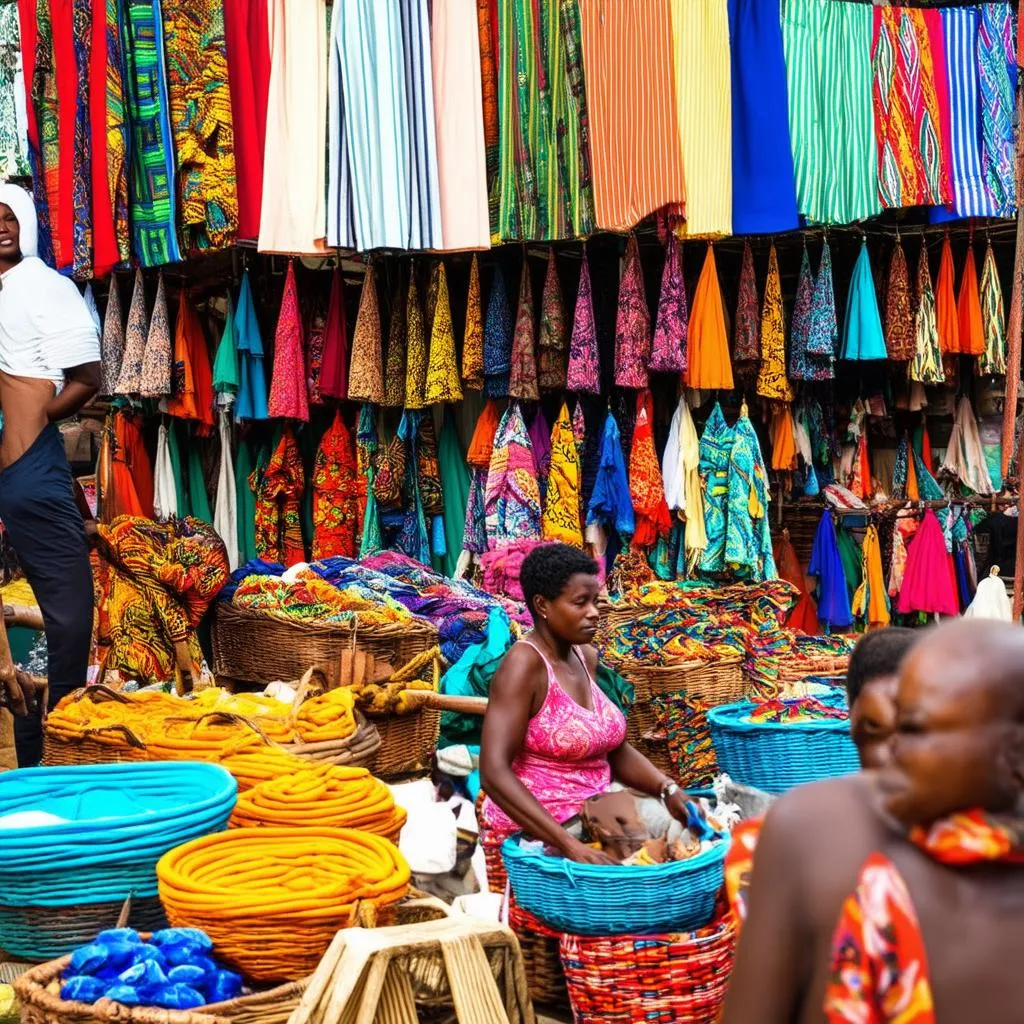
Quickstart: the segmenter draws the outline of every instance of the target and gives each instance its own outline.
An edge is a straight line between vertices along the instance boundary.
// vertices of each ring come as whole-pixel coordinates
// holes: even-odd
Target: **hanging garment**
[[[907,552],[907,540],[916,531],[917,523],[911,516],[904,516],[897,519],[893,532],[892,553],[888,581],[888,596],[894,600],[898,598],[906,568]]]
[[[725,556],[729,490],[728,486],[729,458],[734,440],[734,430],[727,425],[719,403],[716,401],[700,439],[700,475],[704,485],[704,507],[706,546],[700,560],[700,572],[722,574],[726,569]]]
[[[966,355],[983,356],[985,351],[985,340],[980,297],[973,245],[970,245],[967,251],[957,304],[958,328],[958,353]]]
[[[797,467],[797,445],[795,435],[795,427],[791,407],[787,404],[773,406],[770,433],[772,444],[771,469],[783,472],[793,472]]]
[[[681,246],[674,233],[669,233],[654,332],[652,343],[649,367],[651,371],[684,374],[687,367],[687,335],[689,312],[682,267]]]
[[[233,572],[239,565],[237,498],[232,460],[231,428],[229,412],[222,410],[219,415],[220,454],[218,464],[218,475],[213,524],[214,528],[225,544],[229,567]]]
[[[542,539],[564,543],[583,548],[583,535],[580,517],[581,505],[581,463],[573,432],[567,405],[564,401],[550,437],[550,465],[542,521]]]
[[[758,438],[744,406],[733,430],[733,442],[729,457],[725,560],[728,570],[739,578],[760,582],[777,577],[773,555],[768,514],[771,497],[767,471],[763,459]]]
[[[568,337],[566,331],[566,313],[553,249],[549,248],[545,281],[542,297],[540,322],[538,334],[538,387],[543,392],[564,390],[566,386],[568,349]]]
[[[982,169],[989,198],[996,216],[1010,217],[1015,215],[1017,204],[1014,158],[1014,128],[1016,121],[1017,68],[1014,56],[1013,9],[1007,2],[978,5],[977,61],[979,76],[980,111],[982,147]]]
[[[389,319],[388,339],[384,359],[384,406],[391,408],[401,408],[405,406],[407,375],[406,322],[402,303],[401,286],[397,285]]]
[[[406,305],[406,360],[405,383],[405,408],[412,410],[419,410],[425,407],[425,397],[427,365],[428,360],[425,316],[417,282],[417,267],[414,263],[410,269],[410,279]]]
[[[463,383],[468,390],[481,391],[484,385],[484,356],[483,349],[484,339],[478,257],[474,254],[471,262],[469,286],[466,303],[466,315],[462,348],[462,364],[461,371]]]
[[[600,0],[579,0],[593,170],[596,226],[608,231],[628,231],[654,211],[666,206],[684,207],[686,199],[682,144],[679,133],[678,89],[674,72],[673,5],[662,3],[652,5],[641,0],[626,0],[610,5]],[[722,173],[729,175],[728,161]]]
[[[538,405],[528,429],[543,500],[546,480],[549,473],[552,453],[551,444],[551,431],[541,406]]]
[[[533,454],[526,426],[518,403],[513,402],[505,412],[495,436],[485,489],[485,524],[488,548],[492,550],[507,547],[514,542],[528,540],[539,540],[541,536],[541,518],[540,497]]]
[[[683,485],[686,519],[684,542],[686,570],[690,573],[694,571],[707,546],[707,536],[705,526],[704,494],[700,472],[700,446],[696,428],[684,395],[680,402],[680,449],[683,473]]]
[[[647,364],[650,358],[652,344],[650,314],[647,304],[636,236],[631,235],[627,244],[619,290],[616,320],[615,355],[615,384],[619,387],[643,389],[648,386]]]
[[[572,329],[567,377],[567,389],[597,395],[601,392],[600,376],[600,363],[587,252],[584,245],[581,266],[581,272]]]
[[[702,271],[694,296],[688,333],[688,362],[685,385],[690,388],[710,390],[716,389],[731,390],[733,386],[732,368],[729,357],[728,338],[713,246],[709,244]]]
[[[326,325],[326,310],[317,295],[308,306],[308,321],[304,333],[307,340],[305,356],[305,383],[308,404],[312,406],[323,404],[323,396],[320,389],[320,380],[322,375],[324,336]]]
[[[237,349],[237,330],[233,303],[229,293],[226,300],[227,306],[225,324],[217,349],[212,370],[212,387],[216,397],[217,405],[228,409],[234,404],[240,388],[240,380]]]
[[[614,416],[609,412],[605,419],[601,442],[599,468],[587,510],[586,520],[588,541],[592,539],[591,527],[597,526],[609,534],[614,531],[624,544],[634,535],[636,523],[618,426]]]
[[[918,306],[915,318],[915,353],[909,369],[910,380],[929,385],[941,384],[945,381],[938,329],[935,297],[933,293],[926,245],[922,245],[918,263],[917,282],[917,298]]]
[[[501,264],[497,263],[489,297],[483,339],[483,367],[485,378],[484,390],[489,399],[508,396],[513,338],[513,321]]]
[[[635,518],[634,546],[642,550],[649,550],[661,538],[666,538],[671,529],[672,522],[665,496],[664,485],[654,444],[652,420],[653,412],[653,401],[649,392],[643,392],[637,396],[637,413],[629,459],[629,490]]]
[[[101,351],[102,371],[101,394],[109,397],[117,394],[117,386],[125,351],[126,339],[119,284],[116,276],[112,275],[110,281],[107,304],[101,338]]]
[[[976,421],[969,398],[965,396],[959,400],[943,463],[940,469],[940,476],[945,474],[977,495],[990,495],[995,493],[988,469]]]
[[[113,394],[126,396],[138,393],[141,379],[143,359],[145,354],[148,326],[146,310],[144,283],[141,270],[136,270],[131,303],[125,329],[125,345],[119,374]]]
[[[240,439],[235,466],[235,488],[238,523],[238,547],[240,564],[244,564],[258,557],[256,549],[256,520],[255,516],[256,504],[255,495],[250,483],[254,470],[249,443]]]
[[[788,529],[784,529],[775,544],[773,555],[778,569],[779,577],[795,587],[800,595],[796,604],[790,612],[785,624],[789,629],[802,632],[808,635],[818,635],[821,631],[813,599],[807,589],[806,577],[790,538]]]
[[[815,363],[820,366],[825,380],[834,376],[833,362],[838,350],[838,333],[830,247],[827,240],[823,244],[822,254],[813,294],[811,320],[808,330],[807,349],[809,357],[815,357]]]
[[[259,242],[259,251],[301,254],[320,252],[324,249],[326,217],[325,195],[326,169],[328,50],[326,0],[309,0],[300,4],[292,0],[268,0],[270,65]]]
[[[187,447],[188,469],[188,479],[187,490],[189,501],[189,515],[212,525],[213,517],[210,507],[205,475],[199,448],[194,438]]]
[[[175,189],[176,167],[167,82],[166,56],[159,0],[123,0],[120,19],[125,67],[125,102],[131,133],[130,155],[131,159],[130,217],[133,253],[145,268],[182,260],[176,231],[180,213]]]
[[[736,311],[734,319],[734,341],[732,357],[733,363],[757,363],[760,359],[760,338],[761,316],[752,250],[748,240],[744,245],[743,257],[738,289]]]
[[[294,261],[289,261],[274,342],[274,358],[268,406],[268,413],[271,418],[288,418],[308,423],[309,417],[308,396],[304,368],[304,340],[294,268]]]
[[[305,486],[303,468],[300,453],[290,428],[285,427],[270,459],[261,473],[257,470],[252,481],[256,502],[255,517],[257,555],[265,561],[274,562],[289,566],[305,559],[301,525],[301,501]]]
[[[443,513],[443,522],[445,538],[445,550],[443,569],[444,575],[455,576],[461,554],[464,528],[464,515],[469,496],[470,475],[454,419],[446,412],[438,443],[438,461],[444,502]]]
[[[164,278],[162,272],[158,276],[157,291],[146,340],[138,389],[142,398],[160,398],[171,393],[172,344],[170,332],[168,311]]]
[[[431,42],[432,76],[442,238],[445,250],[486,249],[490,243],[486,158],[484,132],[478,19],[472,4],[451,0],[434,0],[431,11]]]
[[[787,0],[782,12],[782,27],[785,46],[790,134],[794,158],[798,209],[810,222],[847,224],[871,217],[880,211],[878,188],[878,160],[872,103],[872,5],[831,3],[820,0]]]
[[[935,285],[936,318],[940,350],[943,355],[960,352],[959,333],[959,325],[954,284],[955,274],[950,240],[947,233],[943,244],[939,270]]]
[[[684,472],[682,451],[680,441],[683,414],[688,409],[684,394],[679,397],[677,406],[673,413],[670,423],[669,431],[662,457],[661,468],[666,503],[670,513],[686,513],[686,496],[684,488]]]
[[[125,66],[117,0],[105,0],[105,18],[97,11],[94,17],[93,80],[90,85],[90,102],[105,105],[104,117],[95,112],[93,126],[95,133],[103,132],[103,138],[95,140],[96,147],[106,146],[106,159],[93,162],[94,192],[99,189],[97,176],[105,166],[118,259],[123,264],[131,260],[131,231],[129,221],[129,130],[125,81]],[[97,273],[103,269],[102,252],[97,250]],[[106,47],[97,43],[96,38],[102,30],[105,36]]]
[[[349,400],[382,405],[384,398],[382,355],[382,335],[374,268],[372,264],[367,264],[352,344],[347,396]]]
[[[945,72],[945,49],[939,12],[899,8],[875,8],[872,54],[874,113],[878,149],[879,195],[884,208],[941,205],[952,201],[949,150],[949,111]]]
[[[373,407],[368,403],[361,406],[357,424],[356,443],[357,475],[356,489],[359,514],[359,532],[360,538],[359,557],[363,558],[380,550],[383,546],[379,515],[373,488],[379,443]]]
[[[1005,376],[1007,369],[1007,353],[1006,330],[1003,297],[997,268],[991,242],[987,242],[983,268],[980,299],[983,323],[984,351],[978,362],[979,373]],[[104,343],[107,335],[104,331]]]
[[[490,4],[493,33],[489,56],[497,62],[497,175],[493,184],[497,240],[550,240],[588,236],[595,228],[590,162],[593,142],[588,145],[587,128],[594,116],[587,106],[593,102],[590,77],[584,86],[584,49],[579,4],[544,0],[538,4]]]
[[[862,245],[850,284],[846,308],[841,359],[859,361],[887,359],[884,337],[866,241]]]
[[[430,345],[425,388],[425,403],[430,404],[461,402],[463,398],[459,375],[445,266],[439,261],[434,265],[431,285],[433,314],[430,329]]]
[[[761,322],[761,356],[757,382],[757,394],[769,399],[786,402],[792,401],[794,397],[793,389],[786,376],[785,321],[780,278],[775,245],[771,245]]]
[[[686,193],[686,232],[688,236],[732,235],[733,182],[730,17],[727,0],[671,0],[671,9],[675,103]],[[653,73],[649,67],[643,74]]]
[[[472,472],[465,509],[462,549],[469,554],[481,554],[488,549],[487,537],[484,521],[484,508],[486,481],[499,421],[498,413],[493,400],[488,399],[478,420],[466,456],[466,461]],[[460,557],[460,568],[464,562]]]
[[[224,11],[225,35],[231,104],[231,123],[235,155],[239,218],[239,235],[242,239],[255,240],[259,234],[263,179],[263,166],[270,67],[267,0],[225,0]]]
[[[214,399],[212,376],[205,336],[188,292],[183,292],[180,299],[175,331],[173,367],[173,395],[164,402],[164,410],[174,417],[197,422],[197,435],[204,437],[211,435],[214,425],[213,409]]]
[[[320,388],[322,397],[344,400],[348,397],[348,378],[349,356],[345,307],[343,274],[339,267],[333,273],[324,334],[324,341]]]
[[[113,482],[111,499],[104,509],[104,518],[111,521],[121,514],[149,517],[153,516],[155,484],[153,469],[143,437],[141,417],[122,409],[113,416]]]
[[[947,551],[941,527],[933,511],[927,509],[921,524],[908,548],[906,566],[896,608],[901,615],[916,612],[934,613],[954,616],[959,614],[959,603],[950,570],[950,557]]]
[[[237,329],[237,347],[239,355],[239,369],[240,385],[235,407],[235,419],[259,421],[268,419],[267,392],[263,346],[248,273],[243,275],[235,321]]]
[[[891,259],[888,286],[886,290],[885,333],[886,348],[890,359],[899,362],[908,362],[913,359],[915,351],[914,319],[911,309],[909,274],[902,242],[897,238]]]
[[[178,500],[174,472],[168,447],[168,429],[165,423],[161,423],[158,429],[156,456],[154,464],[154,517],[159,520],[165,520],[178,514]]]
[[[732,152],[731,168],[732,200],[732,232],[736,234],[765,234],[792,230],[798,226],[793,157],[789,134],[786,73],[779,0],[729,0],[729,41],[731,48]]]
[[[1013,622],[1012,607],[1007,591],[1006,585],[997,573],[993,572],[978,583],[974,599],[963,614],[963,618],[991,619],[1006,622]]]
[[[97,278],[105,278],[121,260],[114,214],[114,188],[124,176],[123,156],[125,141],[123,130],[115,136],[115,145],[123,155],[114,159],[119,162],[112,175],[108,162],[107,88],[108,46],[105,0],[102,5],[80,1],[75,7],[76,18],[87,35],[88,65],[86,74],[88,114],[81,127],[87,132],[89,169],[89,197],[91,208],[93,275]],[[114,54],[119,66],[111,76],[116,93],[112,98],[119,109],[115,116],[123,126],[123,94],[121,81],[122,67],[119,44],[114,46]],[[4,173],[3,102],[0,98],[0,174]],[[0,41],[3,37],[4,13],[0,11]],[[15,63],[4,61],[0,56],[0,63],[14,71]],[[14,7],[9,6],[6,13],[13,21]],[[4,72],[0,71],[0,93],[3,92],[2,77]],[[23,174],[31,174],[26,163]],[[24,82],[20,86],[24,95]]]
[[[801,265],[793,306],[790,335],[789,371],[788,375],[791,380],[815,380],[813,369],[807,352],[807,341],[810,329],[814,290],[814,280],[810,267],[810,258],[805,244],[803,251]]]
[[[509,397],[524,400],[537,401],[539,397],[537,374],[534,308],[529,263],[524,250],[519,298],[512,344],[508,393]]]
[[[0,8],[0,178],[31,177],[31,172],[28,160],[27,127],[22,118],[19,108],[25,95],[25,83],[20,58],[20,38],[17,6],[13,3]],[[103,26],[103,19],[99,19],[99,24]]]
[[[188,0],[160,0],[163,24],[170,120],[177,162],[178,211],[185,250],[223,249],[235,241],[238,230],[238,207],[232,110],[229,85],[224,6],[220,2]]]
[[[815,536],[807,574],[817,577],[817,615],[820,622],[831,630],[845,630],[854,623],[851,605],[831,512],[827,508],[822,514]]]
[[[337,556],[357,558],[358,498],[356,484],[357,467],[353,439],[338,409],[331,426],[322,439],[314,460],[312,476],[313,496],[313,528],[312,557],[316,560]]]

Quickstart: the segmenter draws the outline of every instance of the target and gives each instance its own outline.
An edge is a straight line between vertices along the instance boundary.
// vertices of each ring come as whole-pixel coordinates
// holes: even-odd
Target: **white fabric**
[[[681,413],[680,428],[680,444],[684,475],[684,487],[686,514],[686,523],[684,538],[687,566],[692,569],[700,555],[707,547],[703,493],[699,470],[700,455],[698,435],[689,404],[681,403],[679,407]]]
[[[1008,622],[1013,622],[1012,606],[1003,581],[999,576],[990,575],[979,582],[974,599],[964,613],[963,618],[974,618],[991,619]]]
[[[454,869],[457,858],[457,821],[452,809],[447,803],[437,803],[436,791],[429,779],[390,787],[395,803],[407,812],[407,821],[401,832],[399,847],[414,873],[443,874]]]
[[[970,401],[966,396],[959,401],[953,426],[940,472],[949,475],[979,495],[992,495],[994,490],[981,442],[977,422],[974,416]]]
[[[678,405],[671,419],[669,433],[662,461],[662,473],[666,502],[670,511],[686,511],[686,497],[684,487],[684,477],[685,473],[680,442],[681,424],[685,409],[685,397],[680,397]]]
[[[177,497],[175,480],[168,442],[168,431],[166,425],[160,424],[158,431],[156,457],[154,465],[154,515],[159,521],[177,515]]]
[[[232,463],[231,430],[228,411],[221,411],[219,426],[221,451],[220,455],[217,490],[214,513],[214,528],[224,542],[227,551],[229,566],[232,571],[238,568],[240,559],[238,541],[237,506],[237,497]]]

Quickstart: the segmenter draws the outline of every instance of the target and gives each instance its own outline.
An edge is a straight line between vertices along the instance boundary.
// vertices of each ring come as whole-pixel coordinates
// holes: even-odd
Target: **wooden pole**
[[[1021,524],[1024,520],[1024,486],[1020,485],[1024,478],[1024,441],[1019,447],[1017,471],[1018,481],[1018,521],[1013,592],[1013,614],[1015,622],[1020,622],[1021,616],[1024,611],[1024,529]]]

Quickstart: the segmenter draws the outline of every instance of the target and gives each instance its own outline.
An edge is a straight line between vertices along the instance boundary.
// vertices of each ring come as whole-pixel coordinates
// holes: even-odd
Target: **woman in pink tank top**
[[[627,787],[664,799],[670,812],[686,821],[684,793],[626,741],[626,718],[594,682],[598,658],[591,644],[600,618],[596,602],[599,590],[596,563],[581,551],[562,543],[537,547],[523,562],[520,581],[535,626],[532,632],[508,651],[492,682],[481,742],[481,778],[487,797],[483,810],[483,826],[494,838],[524,832],[553,846],[571,860],[610,864],[610,858],[570,835],[562,825],[579,813],[585,800],[606,790],[613,779]]]

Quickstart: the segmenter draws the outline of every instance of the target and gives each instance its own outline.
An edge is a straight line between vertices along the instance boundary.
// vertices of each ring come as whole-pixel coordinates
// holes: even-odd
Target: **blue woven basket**
[[[745,701],[720,706],[709,710],[707,718],[719,767],[736,782],[773,794],[781,794],[796,786],[815,781],[852,774],[859,770],[859,758],[851,738],[848,719],[785,723],[752,723],[746,720],[755,705]]]
[[[692,859],[651,866],[609,866],[581,864],[520,847],[518,836],[504,842],[501,852],[517,904],[551,926],[570,934],[607,936],[693,930],[704,926],[713,916],[716,898],[723,882],[723,862],[730,842],[726,838]]]

